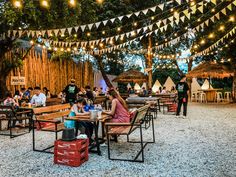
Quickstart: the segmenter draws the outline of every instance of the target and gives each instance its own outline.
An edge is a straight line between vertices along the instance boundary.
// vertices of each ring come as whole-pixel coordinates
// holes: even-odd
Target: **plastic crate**
[[[54,149],[54,156],[63,156],[67,158],[82,158],[86,156],[87,158],[88,154],[88,147],[83,148],[85,149],[76,150],[70,151],[72,150],[58,149]]]
[[[54,146],[55,149],[62,149],[60,150],[64,149],[63,150],[75,151],[83,149],[88,147],[89,145],[89,140],[87,139],[81,139],[79,140],[69,141],[65,141],[59,140],[55,141]]]
[[[177,104],[173,103],[174,104],[168,105],[168,112],[176,112],[177,110]]]
[[[58,156],[54,155],[54,164],[64,165],[73,167],[77,167],[84,163],[84,162],[88,161],[88,156],[84,156],[79,158],[69,158],[65,156]]]

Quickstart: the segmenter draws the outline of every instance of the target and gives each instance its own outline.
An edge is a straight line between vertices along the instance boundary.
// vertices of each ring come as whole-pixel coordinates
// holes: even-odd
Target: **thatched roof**
[[[131,70],[133,69],[129,70],[125,72],[122,73],[113,80],[113,82],[132,83],[130,82],[135,83],[142,83],[147,81],[148,77],[141,72],[136,70]]]
[[[229,65],[226,65],[213,62],[204,62],[196,67],[191,71],[187,74],[187,77],[194,78],[210,78],[208,77],[215,78],[221,78],[230,77],[234,75],[233,69],[231,69]]]

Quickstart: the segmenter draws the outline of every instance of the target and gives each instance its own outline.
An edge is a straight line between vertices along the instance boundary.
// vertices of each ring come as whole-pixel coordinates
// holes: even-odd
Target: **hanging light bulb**
[[[56,47],[55,46],[54,51],[57,51],[59,49]]]
[[[69,5],[73,7],[77,6],[76,5],[76,1],[74,0],[69,0]]]
[[[105,35],[105,31],[102,31],[102,34]]]
[[[47,0],[41,0],[41,6],[45,7],[46,8],[50,7],[49,6],[49,4]]]
[[[121,30],[120,26],[119,28],[118,26],[117,31],[120,32]]]
[[[132,25],[137,26],[137,22],[136,22]]]
[[[210,38],[214,38],[214,33],[211,33],[211,35],[210,33],[208,37]]]
[[[105,1],[103,0],[97,0],[95,1],[99,4],[101,4]]]
[[[219,31],[224,31],[225,28],[224,25],[222,25],[219,27]]]
[[[33,46],[34,42],[33,39],[32,41],[31,39],[30,44],[32,44]]]
[[[229,20],[230,22],[234,22],[235,21],[235,17],[234,16],[230,16]]]
[[[88,31],[87,36],[90,37],[91,35],[90,31],[89,33]]]
[[[60,51],[63,52],[64,50],[64,48],[61,48]]]
[[[78,50],[77,47],[74,47],[73,50],[76,51]]]
[[[15,8],[21,8],[22,6],[21,1],[20,0],[17,0],[13,1],[13,4]]]

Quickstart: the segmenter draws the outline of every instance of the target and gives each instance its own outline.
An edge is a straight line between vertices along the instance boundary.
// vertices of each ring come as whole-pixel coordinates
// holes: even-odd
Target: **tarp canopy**
[[[141,88],[143,88],[147,89],[147,85],[146,82],[142,84],[144,85],[141,86]]]
[[[135,91],[136,90],[140,90],[141,88],[137,82],[134,86]]]
[[[102,88],[103,90],[104,93],[107,89],[107,86],[104,79],[103,78],[103,77],[100,71],[98,71],[94,73],[94,85],[95,87]],[[118,86],[117,82],[112,82],[112,80],[117,76],[113,75],[107,75],[113,86],[116,87]]]
[[[201,89],[202,89],[206,90],[210,88],[211,89],[213,89],[213,87],[212,87],[207,79],[206,78],[202,86],[201,85]]]
[[[197,79],[195,78],[192,79],[191,88],[191,92],[196,92],[201,89],[201,87],[197,81]]]
[[[162,88],[162,86],[159,81],[158,79],[157,79],[154,84],[152,88],[153,93],[154,92],[157,92],[158,91],[161,86]]]
[[[131,84],[129,82],[127,85],[127,89],[132,88]]]
[[[171,88],[174,87],[175,87],[175,85],[173,81],[170,77],[168,77],[164,85],[164,88],[165,86],[167,91],[171,91]]]

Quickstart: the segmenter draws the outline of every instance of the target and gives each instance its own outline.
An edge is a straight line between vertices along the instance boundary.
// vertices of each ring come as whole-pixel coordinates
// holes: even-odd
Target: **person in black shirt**
[[[91,92],[91,87],[89,86],[87,86],[85,87],[86,91],[86,95],[88,99],[94,101],[94,96],[92,90]]]
[[[182,104],[183,104],[183,114],[185,118],[187,114],[187,110],[188,96],[189,87],[188,84],[186,82],[186,78],[184,75],[178,84],[177,82],[176,89],[178,93],[178,104],[176,116],[179,116],[180,114],[180,112]]]
[[[74,103],[76,99],[77,94],[79,91],[78,87],[75,85],[75,80],[73,79],[71,79],[71,83],[67,85],[63,91],[66,95],[66,103],[69,103],[74,104]]]

